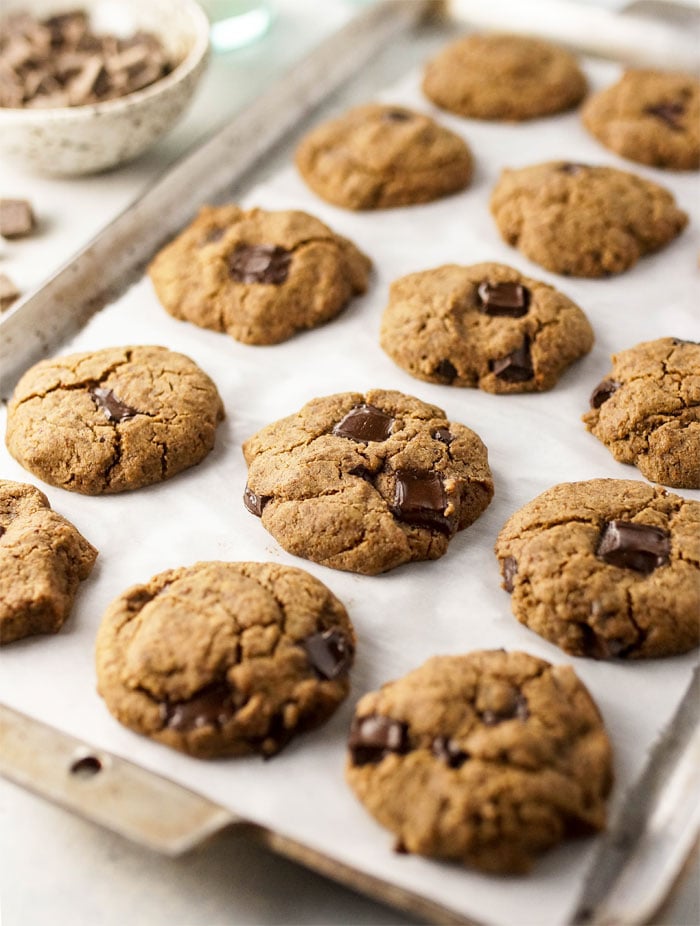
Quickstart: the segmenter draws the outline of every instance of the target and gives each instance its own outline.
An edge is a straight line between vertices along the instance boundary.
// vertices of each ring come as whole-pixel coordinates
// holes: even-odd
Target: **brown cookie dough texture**
[[[313,328],[335,317],[353,297],[366,291],[371,261],[349,241],[309,214],[297,211],[270,212],[259,209],[245,211],[234,204],[220,207],[204,207],[190,226],[160,252],[148,268],[157,295],[164,308],[175,317],[215,331],[224,332],[243,343],[261,345],[276,344],[303,330]]]
[[[617,461],[636,465],[646,478],[673,487],[700,490],[700,344],[673,338],[663,338],[641,344],[612,356],[612,370],[595,388],[590,399],[590,410],[582,417],[587,429],[606,445]]]
[[[690,170],[700,168],[700,81],[688,74],[663,72],[650,70],[632,70],[626,72],[617,83],[592,96],[586,103],[581,114],[584,125],[603,145],[625,158],[647,165],[677,170]]]
[[[552,388],[564,370],[574,361],[589,351],[593,343],[593,330],[581,309],[551,286],[524,276],[508,266],[492,263],[483,263],[467,267],[450,265],[406,276],[392,283],[389,303],[382,320],[380,340],[383,348],[397,364],[419,379],[455,386],[478,387],[493,394],[540,391]]]
[[[574,57],[563,49],[543,40],[507,34],[477,34],[464,37],[449,45],[427,64],[422,89],[428,98],[442,108],[466,117],[490,120],[520,121],[565,111],[578,104],[586,93],[587,82]]]
[[[505,590],[511,592],[512,611],[520,622],[573,655],[599,659],[659,657],[683,653],[698,645],[700,629],[700,504],[638,481],[600,479],[584,482],[564,483],[547,490],[513,515],[501,530],[496,545]]]
[[[7,644],[30,635],[57,632],[68,618],[79,583],[89,576],[98,552],[70,522],[52,510],[45,494],[30,485],[0,479],[0,644]]]
[[[155,345],[105,349],[60,357],[39,362],[22,377],[9,404],[6,440],[9,451],[24,467],[49,484],[87,495],[114,493],[149,485],[166,479],[201,461],[214,446],[216,426],[224,418],[223,404],[213,382],[190,358]]]
[[[622,272],[632,267],[640,257],[663,248],[685,228],[689,217],[676,206],[672,194],[660,186],[635,175],[612,168],[556,161],[514,170],[505,169],[492,193],[491,210],[502,237],[509,244],[518,248],[526,257],[553,272],[580,277],[600,277]]]
[[[323,724],[347,695],[355,645],[354,631],[343,605],[322,583],[300,570],[267,563],[201,562],[189,567],[169,570],[127,590],[106,611],[98,635],[96,652],[98,689],[111,713],[124,725],[163,744],[201,758],[259,753],[267,758],[282,749],[295,734]]]
[[[373,575],[412,561],[440,558],[456,532],[472,524],[487,507],[494,492],[485,445],[471,429],[447,420],[442,410],[396,391],[372,390],[366,394],[345,393],[312,400],[297,413],[267,426],[242,445],[249,472],[244,501],[248,508],[287,551],[337,569]]]
[[[527,654],[500,650],[434,657],[406,676],[364,696],[358,703],[349,739],[347,781],[369,812],[398,838],[397,847],[403,851],[455,861],[493,873],[528,872],[536,856],[567,837],[592,833],[606,826],[605,800],[612,783],[611,749],[598,709],[570,666],[555,666]]]
[[[309,187],[322,198],[341,207],[357,210],[377,209],[428,202],[463,189],[471,182],[472,158],[466,143],[457,135],[441,126],[428,116],[400,106],[369,104],[352,109],[341,117],[322,124],[303,139],[296,152],[297,167]]]

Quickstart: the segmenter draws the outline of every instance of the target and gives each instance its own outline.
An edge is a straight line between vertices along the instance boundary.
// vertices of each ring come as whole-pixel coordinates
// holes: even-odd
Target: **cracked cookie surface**
[[[472,159],[470,151],[463,139],[440,125],[428,116],[401,106],[370,104],[354,108],[342,116],[318,126],[303,139],[296,152],[296,164],[307,185],[325,200],[341,207],[357,210],[377,209],[428,202],[463,189],[470,184],[472,173]]]
[[[149,273],[160,302],[172,316],[215,331],[224,332],[243,343],[262,345],[276,344],[303,330],[313,328],[334,318],[353,297],[366,291],[371,261],[349,241],[309,214],[298,211],[269,212],[260,209],[244,210],[233,204],[220,207],[205,206],[193,222],[158,254],[149,267]]]
[[[490,207],[500,233],[507,243],[518,248],[526,257],[551,271],[566,275],[595,278],[623,272],[636,264],[640,257],[663,248],[685,228],[689,216],[676,206],[673,195],[662,187],[638,176],[612,168],[557,161],[553,161],[519,169],[505,169],[492,193]]]
[[[31,485],[0,479],[0,644],[4,645],[30,635],[57,632],[68,618],[79,583],[89,576],[98,552],[68,520],[52,510],[47,498],[43,493]]]
[[[691,489],[700,489],[700,344],[673,338],[663,338],[641,344],[612,356],[612,371],[594,389],[590,399],[590,410],[582,417],[587,429],[606,445],[617,461],[636,465],[646,478],[673,487]]]
[[[360,699],[351,728],[346,775],[350,786],[369,812],[398,838],[398,850],[457,861],[492,873],[527,872],[538,854],[567,837],[592,833],[605,827],[605,800],[612,783],[611,749],[599,711],[570,666],[555,666],[524,653],[500,650],[430,658],[423,666]]]
[[[287,551],[337,569],[373,575],[412,561],[440,558],[456,532],[470,525],[486,509],[494,492],[486,448],[476,433],[463,425],[446,420],[443,410],[397,391],[371,390],[366,394],[344,393],[311,400],[298,413],[268,425],[245,442],[242,449],[250,470],[244,500],[248,508]]]
[[[543,391],[552,388],[566,367],[590,350],[593,343],[593,331],[583,311],[570,300],[551,286],[524,276],[507,266],[491,262],[467,266],[449,265],[406,276],[392,283],[389,304],[383,315],[380,338],[381,346],[397,364],[419,379],[455,386],[477,387],[492,393]]]
[[[583,97],[587,88],[587,82],[574,57],[567,51],[544,40],[509,34],[478,34],[466,36],[448,45],[426,66],[422,90],[428,98],[442,108],[466,117],[490,120],[520,121],[562,112],[576,105]]]
[[[323,584],[302,570],[266,563],[199,562],[189,567],[168,570],[124,592],[106,611],[98,633],[96,649],[98,689],[111,713],[124,725],[163,744],[203,759],[257,753],[269,758],[283,748],[294,735],[322,724],[347,695],[355,645],[354,630],[343,605]]]
[[[603,145],[625,158],[651,166],[677,170],[690,170],[700,168],[700,82],[690,74],[673,73],[649,70],[630,70],[623,75],[618,82],[594,95],[587,101],[581,112],[583,124]]]
[[[505,590],[510,591],[512,612],[520,622],[573,655],[599,659],[659,657],[683,653],[698,645],[700,629],[700,504],[638,481],[598,479],[554,486],[523,507],[506,522],[497,539],[496,548]]]
[[[190,358],[157,346],[131,346],[74,354],[42,361],[30,369],[21,379],[8,406],[6,446],[21,465],[51,485],[89,495],[114,493],[146,486],[164,480],[201,461],[214,446],[216,427],[225,415],[215,384]]]

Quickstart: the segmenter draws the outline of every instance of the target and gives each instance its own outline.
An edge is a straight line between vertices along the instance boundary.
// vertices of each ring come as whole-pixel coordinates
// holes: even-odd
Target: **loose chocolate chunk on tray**
[[[5,273],[0,273],[0,312],[5,312],[20,296],[20,292],[11,279]]]
[[[0,235],[8,239],[14,239],[29,235],[35,227],[35,221],[33,211],[29,201],[22,199],[1,198],[0,203]]]

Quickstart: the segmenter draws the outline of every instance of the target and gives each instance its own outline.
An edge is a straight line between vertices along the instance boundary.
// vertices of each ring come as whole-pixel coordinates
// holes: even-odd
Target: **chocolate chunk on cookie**
[[[20,379],[9,405],[6,442],[11,454],[27,469],[46,482],[82,494],[95,495],[120,492],[160,482],[201,461],[213,447],[217,425],[224,417],[223,405],[213,382],[190,358],[158,346],[135,346],[69,355],[39,362]]]
[[[442,108],[466,117],[491,120],[520,121],[560,112],[575,106],[583,97],[587,88],[586,80],[575,59],[569,52],[544,40],[509,34],[473,34],[464,37],[447,46],[426,66],[422,89],[428,98]]]
[[[494,490],[485,447],[476,433],[463,425],[447,421],[442,410],[396,391],[373,390],[366,394],[345,393],[312,400],[297,413],[267,426],[244,443],[243,450],[249,471],[244,503],[287,551],[334,568],[373,575],[415,560],[436,559],[444,554],[453,535],[475,521],[488,505]]]
[[[649,70],[630,70],[625,73],[617,83],[592,96],[586,103],[581,112],[583,124],[603,145],[625,158],[647,165],[675,170],[690,170],[700,168],[700,82],[693,75]]]
[[[476,387],[495,393],[542,391],[552,388],[567,367],[590,350],[593,342],[593,330],[581,309],[551,286],[524,276],[514,269],[501,264],[485,263],[469,266],[448,265],[406,276],[392,283],[389,302],[383,316],[380,337],[381,346],[396,363],[417,378],[446,385]]]
[[[700,504],[638,481],[598,479],[554,486],[517,511],[502,528],[495,546],[506,588],[511,594],[512,611],[520,622],[573,655],[591,657],[595,659],[661,657],[683,653],[697,646],[700,638]]]
[[[491,195],[491,210],[502,237],[531,260],[554,272],[581,277],[599,277],[622,272],[630,268],[644,255],[659,250],[680,234],[688,222],[688,215],[677,207],[671,193],[662,187],[638,176],[612,168],[554,161],[515,170],[505,169]]]
[[[345,114],[314,129],[303,139],[296,152],[296,162],[301,175],[312,190],[327,201],[345,208],[359,210],[376,209],[428,202],[463,189],[471,182],[472,158],[466,143],[457,135],[441,126],[428,116],[406,108],[387,105],[370,104],[354,108]]]
[[[501,650],[431,658],[421,667],[359,700],[349,737],[346,776],[351,787],[370,813],[397,837],[403,851],[456,861],[491,873],[528,872],[537,856],[566,837],[596,832],[606,825],[605,799],[612,784],[611,749],[599,711],[587,691],[569,666],[556,666],[521,652],[506,652]]]
[[[258,753],[266,757],[274,755],[298,733],[320,726],[335,710],[349,692],[349,673],[355,650],[355,633],[344,606],[321,582],[301,570],[268,563],[201,562],[192,566],[169,570],[125,591],[106,611],[98,635],[96,652],[98,689],[111,713],[124,725],[169,746],[200,758]]]
[[[270,212],[259,209],[245,211],[234,205],[218,207],[204,207],[192,224],[158,254],[149,267],[149,273],[160,302],[172,316],[226,334],[247,344],[268,345],[283,341],[300,331],[315,327],[335,317],[354,296],[365,292],[372,262],[348,240],[337,234],[313,216],[297,211]]]
[[[636,465],[646,478],[673,487],[691,489],[700,489],[700,344],[669,337],[642,343],[612,356],[612,371],[593,390],[590,400],[590,410],[582,416],[587,429],[605,444],[618,461]]]
[[[30,485],[0,479],[0,646],[31,635],[57,632],[68,618],[79,583],[89,576],[98,552],[70,522],[52,510],[46,496]]]

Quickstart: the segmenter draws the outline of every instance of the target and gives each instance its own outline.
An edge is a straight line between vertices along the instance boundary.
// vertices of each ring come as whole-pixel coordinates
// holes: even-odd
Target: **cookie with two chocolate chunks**
[[[408,275],[395,281],[391,286],[389,302],[381,321],[380,345],[396,363],[417,378],[445,385],[475,387],[494,393],[542,391],[552,388],[567,367],[590,350],[593,343],[593,331],[583,311],[567,297],[549,285],[522,275],[513,268],[498,263],[483,263],[469,266],[449,265]]]
[[[684,653],[700,643],[700,502],[685,499],[642,482],[608,479],[555,485],[512,515],[499,534],[496,551],[514,615],[522,623],[571,654],[599,659],[659,657]]]
[[[334,568],[372,575],[415,560],[436,559],[444,554],[453,535],[476,520],[489,503],[494,490],[485,447],[478,436],[466,426],[447,421],[442,410],[396,391],[373,390],[365,394],[345,393],[312,400],[295,414],[266,426],[242,445],[249,471],[244,503],[287,551]]]
[[[192,566],[169,570],[125,591],[107,609],[99,630],[96,650],[98,689],[111,713],[124,725],[163,744],[201,758],[258,753],[267,758],[275,754],[297,734],[321,725],[347,696],[356,636],[344,606],[321,582],[302,570],[266,563],[199,562]]]
[[[349,785],[370,813],[396,836],[402,851],[449,860],[492,873],[527,872],[540,853],[570,836],[592,833],[606,826],[605,800],[612,783],[611,748],[598,709],[570,666],[555,666],[525,653],[498,651],[433,657],[416,670],[359,699],[349,737],[346,775]]]
[[[6,445],[18,462],[47,483],[79,493],[94,495],[120,492],[160,482],[201,461],[214,446],[216,427],[225,415],[221,399],[213,381],[188,357],[157,346],[131,346],[70,355],[41,361],[23,375],[8,406]]]
[[[269,212],[258,209],[245,211],[234,205],[219,207],[204,207],[192,223],[157,255],[149,267],[149,273],[159,299],[166,310],[173,316],[216,331],[225,332],[243,343],[265,345],[276,344],[303,330],[315,327],[334,318],[354,296],[366,292],[371,261],[347,239],[337,234],[313,216],[299,211]]]

